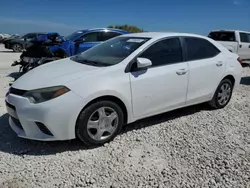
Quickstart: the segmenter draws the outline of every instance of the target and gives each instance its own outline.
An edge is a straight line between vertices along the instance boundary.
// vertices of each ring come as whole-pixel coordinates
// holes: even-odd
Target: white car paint
[[[232,75],[235,80],[235,88],[239,85],[242,69],[240,64],[237,60],[238,56],[230,52],[220,44],[209,38],[197,35],[181,33],[149,33],[126,34],[118,37],[147,37],[151,38],[121,62],[112,66],[100,67],[78,63],[67,58],[46,64],[36,68],[27,73],[14,82],[12,87],[21,90],[32,90],[54,86],[63,85],[69,88],[69,92],[51,100],[35,104],[31,103],[26,97],[21,96],[11,93],[6,95],[6,102],[15,107],[15,111],[7,105],[6,107],[9,114],[20,121],[23,130],[19,128],[11,118],[9,120],[11,128],[21,137],[39,140],[66,140],[75,138],[75,127],[78,116],[83,108],[90,102],[98,97],[107,96],[112,96],[121,100],[124,104],[126,108],[128,118],[126,123],[130,123],[140,119],[186,106],[203,102],[210,101],[219,83],[225,76]],[[221,51],[219,55],[213,58],[179,63],[156,67],[133,73],[125,71],[129,62],[145,49],[157,41],[171,37],[185,37],[185,36],[201,38],[209,41]],[[35,122],[42,122],[53,134],[53,136],[45,134],[39,130]],[[223,66],[217,66],[218,63]]]
[[[210,36],[212,32],[213,33],[224,33],[228,32],[233,33],[235,39],[234,41],[226,40],[228,41],[216,40],[217,41],[227,48],[229,50],[234,53],[238,54],[242,60],[250,60],[250,32],[245,31],[233,30],[214,30],[209,33]],[[241,33],[248,36],[248,41],[242,41]]]

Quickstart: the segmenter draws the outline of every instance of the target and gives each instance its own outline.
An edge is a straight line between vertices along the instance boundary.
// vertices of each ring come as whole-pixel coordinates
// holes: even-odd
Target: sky
[[[108,25],[125,24],[137,26],[147,31],[164,31],[185,32],[206,35],[212,30],[221,29],[243,30],[250,31],[250,0],[0,0],[0,33],[20,34],[24,34],[28,32],[57,32],[66,35],[80,29],[107,27]]]

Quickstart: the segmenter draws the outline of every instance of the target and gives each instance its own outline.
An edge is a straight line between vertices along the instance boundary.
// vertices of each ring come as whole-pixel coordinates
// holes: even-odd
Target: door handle
[[[177,75],[185,75],[187,73],[187,69],[178,69],[180,70],[176,71]]]
[[[222,66],[223,64],[223,62],[222,61],[218,61],[216,64],[216,66]]]

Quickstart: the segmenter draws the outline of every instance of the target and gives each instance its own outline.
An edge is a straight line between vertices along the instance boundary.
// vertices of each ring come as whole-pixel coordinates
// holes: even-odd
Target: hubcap
[[[118,116],[114,109],[113,109],[109,107],[102,107],[98,109],[97,109],[90,117],[87,124],[87,131],[90,137],[95,140],[97,141],[104,140],[112,136],[116,130],[118,125]]]
[[[20,45],[14,45],[13,47],[14,51],[21,51],[21,49]]]
[[[224,105],[229,101],[231,93],[231,86],[227,83],[226,83],[222,85],[219,91],[218,96],[218,102],[220,105]]]

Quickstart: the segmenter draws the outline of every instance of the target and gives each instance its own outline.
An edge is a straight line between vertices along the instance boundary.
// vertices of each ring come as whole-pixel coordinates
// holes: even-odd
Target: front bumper
[[[7,49],[11,49],[11,45],[8,43],[4,43],[4,47]]]
[[[49,101],[37,104],[30,103],[28,99],[14,94],[8,94],[6,97],[6,108],[9,115],[9,123],[12,129],[16,132],[18,136],[29,139],[46,141],[61,140],[69,140],[75,138],[75,124],[82,107],[81,106],[82,98],[77,95],[73,92],[69,92],[59,97]]]

